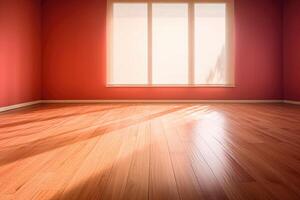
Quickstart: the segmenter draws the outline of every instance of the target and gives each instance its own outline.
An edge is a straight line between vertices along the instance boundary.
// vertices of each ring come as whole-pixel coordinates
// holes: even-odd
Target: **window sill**
[[[233,88],[237,87],[233,84],[229,84],[223,85],[224,84],[210,85],[190,85],[173,85],[175,84],[169,85],[164,84],[156,85],[152,85],[134,84],[107,84],[106,87],[111,88]]]

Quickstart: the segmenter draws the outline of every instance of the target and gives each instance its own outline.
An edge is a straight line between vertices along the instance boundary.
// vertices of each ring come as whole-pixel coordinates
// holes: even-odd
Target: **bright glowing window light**
[[[153,84],[188,84],[188,3],[154,3],[152,9],[153,9],[152,30],[153,41],[152,45],[153,71]]]
[[[227,77],[227,62],[226,35],[226,3],[196,3],[195,6],[195,38],[194,42],[195,50],[195,78],[195,84],[225,84],[228,82]]]
[[[148,36],[147,3],[113,3],[113,33],[112,44],[113,42],[112,51],[112,66],[110,74],[111,75],[110,80],[110,84],[147,84],[148,78],[148,68],[147,64],[148,60]]]
[[[108,78],[108,84],[113,86],[148,85],[171,85],[233,85],[233,67],[229,58],[231,47],[228,35],[229,31],[228,27],[232,27],[231,18],[229,24],[227,17],[232,15],[232,0],[224,0],[224,2],[206,3],[188,2],[166,3],[158,2],[152,3],[151,0],[147,2],[132,2],[124,0],[122,3],[109,0],[107,4],[112,6],[108,13],[112,13],[111,26],[110,42]],[[194,6],[194,14],[192,14],[192,9]],[[228,6],[230,14],[228,15]]]

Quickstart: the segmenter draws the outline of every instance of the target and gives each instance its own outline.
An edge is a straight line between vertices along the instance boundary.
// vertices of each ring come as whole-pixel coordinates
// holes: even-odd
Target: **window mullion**
[[[151,0],[148,0],[148,85],[152,85],[152,5]]]
[[[188,15],[188,26],[189,31],[188,40],[189,58],[189,76],[188,81],[189,79],[189,85],[194,85],[194,67],[195,69],[194,62],[194,16],[194,5],[193,0],[190,0],[189,2]]]

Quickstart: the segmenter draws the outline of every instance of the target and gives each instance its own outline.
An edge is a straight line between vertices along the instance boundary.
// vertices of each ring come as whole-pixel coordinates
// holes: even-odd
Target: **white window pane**
[[[199,3],[195,5],[195,84],[226,84],[230,81],[228,79],[230,71],[227,69],[226,42],[226,3]]]
[[[153,58],[152,63],[153,75],[152,79],[154,84],[188,84],[188,5],[183,3],[154,3],[152,8],[153,12],[152,27],[152,42],[152,56]]]
[[[147,25],[147,3],[113,3],[113,36],[112,40],[113,44],[112,49],[112,66],[110,70],[110,84],[147,84],[148,78],[148,69],[147,65],[148,61],[147,56],[148,56],[147,43],[148,32]]]

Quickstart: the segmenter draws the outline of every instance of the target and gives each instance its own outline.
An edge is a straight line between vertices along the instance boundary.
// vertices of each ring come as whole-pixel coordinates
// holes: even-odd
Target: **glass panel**
[[[154,3],[152,8],[153,10],[153,17],[152,21],[153,27],[152,26],[153,36],[152,40],[153,42],[152,50],[153,64],[153,84],[188,84],[188,4],[184,3]]]
[[[226,84],[230,81],[228,77],[230,72],[227,67],[227,63],[226,40],[226,3],[199,3],[195,5],[195,62],[195,84]]]
[[[147,65],[148,59],[147,60],[148,54],[148,43],[147,39],[148,35],[147,20],[147,3],[113,3],[113,35],[112,42],[113,42],[112,49],[112,67],[110,70],[110,84],[147,84],[148,80],[148,69]]]

